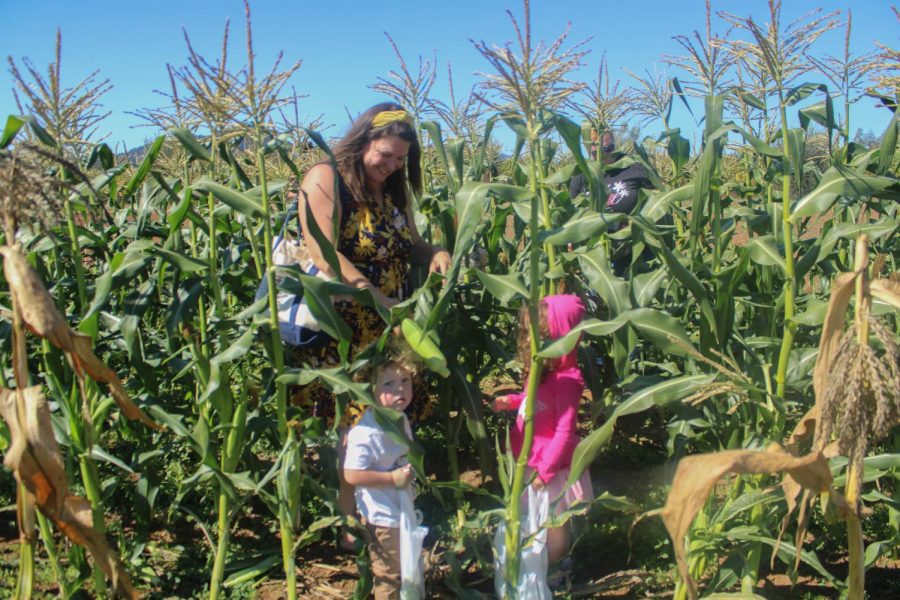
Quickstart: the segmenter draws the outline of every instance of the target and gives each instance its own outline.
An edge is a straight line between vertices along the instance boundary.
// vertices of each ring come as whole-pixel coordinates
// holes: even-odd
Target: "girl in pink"
[[[551,501],[560,498],[556,506],[557,515],[578,501],[592,501],[593,495],[589,471],[585,470],[579,479],[565,490],[565,483],[569,476],[569,468],[574,450],[580,440],[577,434],[577,414],[585,383],[577,361],[577,348],[568,354],[544,364],[541,381],[537,390],[534,407],[534,437],[528,461],[528,466],[536,472],[532,485],[537,489],[546,488]],[[584,315],[584,307],[577,295],[549,295],[542,300],[540,308],[540,327],[542,339],[559,339],[581,322]],[[509,432],[513,452],[517,457],[521,451],[524,435],[525,391],[497,397],[491,406],[495,410],[518,410],[515,426]],[[566,525],[548,529],[547,543],[549,563],[554,563],[567,553],[569,546],[569,536]],[[519,353],[527,369],[530,359],[530,348],[528,344],[528,326],[525,322],[520,331]],[[523,316],[527,322],[527,311]]]

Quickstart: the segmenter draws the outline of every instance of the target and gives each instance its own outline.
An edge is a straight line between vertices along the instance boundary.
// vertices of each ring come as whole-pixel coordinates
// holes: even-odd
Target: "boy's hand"
[[[396,488],[402,489],[408,486],[413,477],[412,465],[406,465],[391,471],[391,478]]]

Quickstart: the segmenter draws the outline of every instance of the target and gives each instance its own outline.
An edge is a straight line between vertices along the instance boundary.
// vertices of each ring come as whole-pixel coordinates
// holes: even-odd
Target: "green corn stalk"
[[[740,28],[750,32],[754,42],[734,41],[728,43],[731,51],[742,60],[748,60],[764,70],[771,81],[777,97],[784,154],[784,170],[782,174],[782,231],[783,235],[785,280],[783,285],[784,301],[783,317],[784,329],[775,378],[777,396],[784,398],[785,380],[797,326],[794,319],[795,307],[795,273],[792,225],[790,221],[791,191],[791,174],[799,168],[802,157],[793,156],[787,123],[785,90],[804,70],[803,53],[826,31],[835,27],[834,13],[814,17],[805,22],[796,21],[782,30],[781,23],[781,0],[768,0],[770,21],[765,29],[756,24],[751,17],[742,18],[726,13],[719,13],[725,20]]]
[[[793,226],[790,220],[791,212],[791,170],[793,165],[803,157],[793,157],[789,137],[783,89],[780,80],[776,79],[781,123],[781,131],[785,156],[785,171],[782,175],[782,232],[783,236],[785,277],[784,282],[784,310],[783,315],[784,329],[781,347],[779,351],[777,369],[775,377],[776,393],[779,398],[784,398],[786,376],[797,327],[794,317],[795,309],[795,290],[796,282],[793,243]]]
[[[541,224],[550,224],[549,195],[544,183],[540,136],[545,124],[541,117],[543,109],[554,109],[562,105],[566,98],[587,86],[566,81],[566,75],[580,65],[585,52],[579,48],[562,50],[565,33],[549,48],[542,42],[533,47],[531,38],[530,1],[524,0],[524,27],[520,28],[515,18],[510,15],[518,35],[520,56],[480,42],[474,45],[499,75],[488,77],[482,84],[483,89],[497,94],[499,101],[486,100],[490,106],[504,113],[504,118],[520,139],[529,145],[529,192],[531,212],[528,225],[530,245],[527,267],[529,291],[528,302],[531,356],[524,419],[525,425],[523,445],[517,460],[511,487],[506,498],[505,526],[506,562],[504,566],[507,598],[516,598],[520,567],[521,531],[520,497],[525,489],[528,456],[533,442],[535,395],[541,375],[541,366],[537,356],[540,346],[538,308],[545,286],[540,275],[541,245],[537,242]],[[555,252],[550,244],[546,246],[550,270],[556,266]]]
[[[256,147],[255,156],[261,194],[262,253],[268,290],[269,328],[273,363],[275,373],[277,430],[283,446],[296,446],[295,434],[287,423],[287,386],[280,378],[284,371],[284,354],[278,324],[276,272],[272,254],[273,238],[269,189],[264,148],[267,135],[266,129],[270,113],[286,100],[278,98],[282,86],[299,67],[299,61],[282,73],[274,71],[262,78],[256,77],[252,35],[252,23],[249,3],[245,1],[247,66],[245,76],[239,81],[228,75],[221,77],[231,85],[224,85],[225,92],[247,118]],[[278,485],[278,515],[281,538],[282,559],[286,581],[287,597],[291,600],[296,598],[296,579],[294,557],[294,511],[288,508],[299,506],[298,498],[287,497],[296,486]],[[243,432],[247,409],[247,397],[238,400],[232,416],[235,422],[227,440],[222,459],[225,473],[234,472],[243,447]],[[227,496],[220,492],[219,505],[219,536],[226,542],[217,553],[212,585],[218,586],[224,574],[224,556],[227,552],[227,516],[229,508]],[[258,244],[251,231],[250,238],[254,254],[258,258]],[[213,240],[214,231],[211,226],[210,235]],[[214,298],[218,298],[218,292],[214,290]]]

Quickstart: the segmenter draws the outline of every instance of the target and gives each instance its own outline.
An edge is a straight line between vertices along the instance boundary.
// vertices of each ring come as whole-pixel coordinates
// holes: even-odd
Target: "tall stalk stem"
[[[74,216],[70,202],[67,198],[64,202],[64,211],[67,223],[67,227],[70,239],[70,244],[79,302],[77,310],[79,315],[88,305],[85,279],[82,262],[80,245],[75,227]]]
[[[287,391],[286,384],[278,382],[277,377],[283,373],[284,367],[284,355],[278,323],[277,296],[277,283],[272,251],[273,232],[271,222],[271,210],[267,190],[267,178],[265,170],[265,160],[262,150],[262,132],[257,129],[257,143],[260,148],[257,152],[257,162],[259,173],[259,182],[262,194],[263,226],[263,248],[265,264],[265,274],[268,288],[269,322],[274,365],[276,373],[276,405],[279,433],[283,442],[287,434]]]
[[[775,379],[776,383],[776,395],[780,398],[784,398],[786,376],[797,325],[794,321],[795,303],[795,272],[792,233],[792,225],[790,221],[791,197],[791,173],[794,167],[795,161],[801,158],[792,156],[786,114],[786,109],[780,82],[778,82],[782,136],[785,159],[785,171],[782,178],[782,229],[783,233],[785,277],[784,286],[784,330]]]
[[[540,345],[539,318],[539,305],[542,295],[542,286],[540,282],[540,259],[541,245],[537,243],[540,228],[539,217],[540,202],[537,160],[539,156],[535,149],[538,141],[537,135],[531,134],[529,141],[531,152],[530,177],[531,194],[529,266],[530,297],[528,307],[528,320],[531,355],[525,402],[523,441],[518,456],[506,512],[505,544],[507,549],[505,569],[506,581],[506,598],[511,600],[517,598],[520,566],[521,516],[521,497],[525,489],[528,459],[534,438],[534,410],[536,393],[541,375],[541,363],[537,356]],[[535,130],[529,122],[530,133]]]
[[[547,175],[544,160],[543,152],[540,144],[535,141],[532,156],[532,164],[537,157],[537,172],[538,178],[535,178],[535,174],[534,163],[531,170],[532,179],[537,185],[541,203],[542,224],[544,228],[548,229],[552,227],[551,212],[549,193],[546,187],[542,184]],[[556,270],[557,264],[557,260],[555,248],[552,243],[546,242],[544,245],[544,251],[547,256],[548,262],[548,272],[552,272]],[[552,281],[548,279],[543,286],[545,295],[551,293],[552,285]],[[535,191],[535,185],[532,185],[532,190]]]
[[[91,505],[95,531],[101,536],[105,536],[104,509],[103,511],[102,495],[97,468],[93,460],[88,456],[91,446],[86,446],[82,453],[79,462],[81,473],[86,495]],[[104,573],[95,562],[92,569],[96,597],[100,598],[105,597],[107,588]]]
[[[257,126],[255,131],[258,148],[257,161],[262,198],[263,220],[263,249],[266,268],[265,273],[268,289],[269,325],[275,374],[277,423],[280,438],[283,444],[290,442],[293,435],[287,424],[287,391],[286,384],[280,382],[279,377],[284,371],[284,355],[278,323],[277,296],[277,283],[272,251],[273,236],[265,166],[265,158],[262,150],[263,136],[261,129]],[[281,497],[279,501],[278,519],[282,543],[282,554],[286,583],[287,596],[289,600],[296,600],[296,573],[293,552],[293,517],[287,507],[291,505],[288,497]],[[279,496],[286,496],[288,492],[284,486],[278,486]]]
[[[17,578],[15,595],[18,600],[24,600],[32,598],[34,577],[34,541],[24,535],[20,535],[19,560],[19,566]],[[17,492],[21,498],[23,494],[28,494],[26,488],[20,484],[17,487]]]
[[[217,545],[213,568],[211,576],[210,591],[209,600],[217,600],[219,595],[224,577],[224,573],[230,539],[230,528],[228,514],[230,507],[230,502],[224,490],[220,489],[217,502],[218,511],[217,526]]]
[[[224,318],[225,312],[220,283],[217,275],[218,271],[217,258],[218,251],[217,246],[217,241],[215,207],[215,196],[209,191],[207,197],[208,221],[208,248],[207,261],[210,275],[209,279],[214,305],[214,314],[220,319]],[[213,158],[209,167],[209,178],[215,178],[215,159],[217,144],[217,138],[214,131],[211,135],[211,151]]]
[[[845,497],[848,507],[848,512],[846,520],[848,540],[848,570],[847,591],[849,600],[864,600],[865,547],[861,524],[858,514],[858,507],[862,478],[862,473],[857,462],[851,459],[848,463],[845,487]],[[866,269],[868,262],[867,236],[863,234],[857,239],[854,263],[854,269],[858,274],[856,281],[856,311],[855,318],[857,333],[857,343],[861,346],[868,344],[868,323],[869,301],[866,292],[868,286]]]

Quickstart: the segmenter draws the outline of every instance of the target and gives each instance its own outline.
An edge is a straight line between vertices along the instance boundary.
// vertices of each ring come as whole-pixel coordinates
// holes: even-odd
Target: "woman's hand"
[[[533,488],[537,491],[539,491],[546,487],[546,485],[539,476],[536,476],[531,484]]]
[[[429,266],[429,273],[437,272],[443,275],[447,274],[451,268],[452,260],[450,253],[440,246],[433,246],[432,250],[432,254]]]

